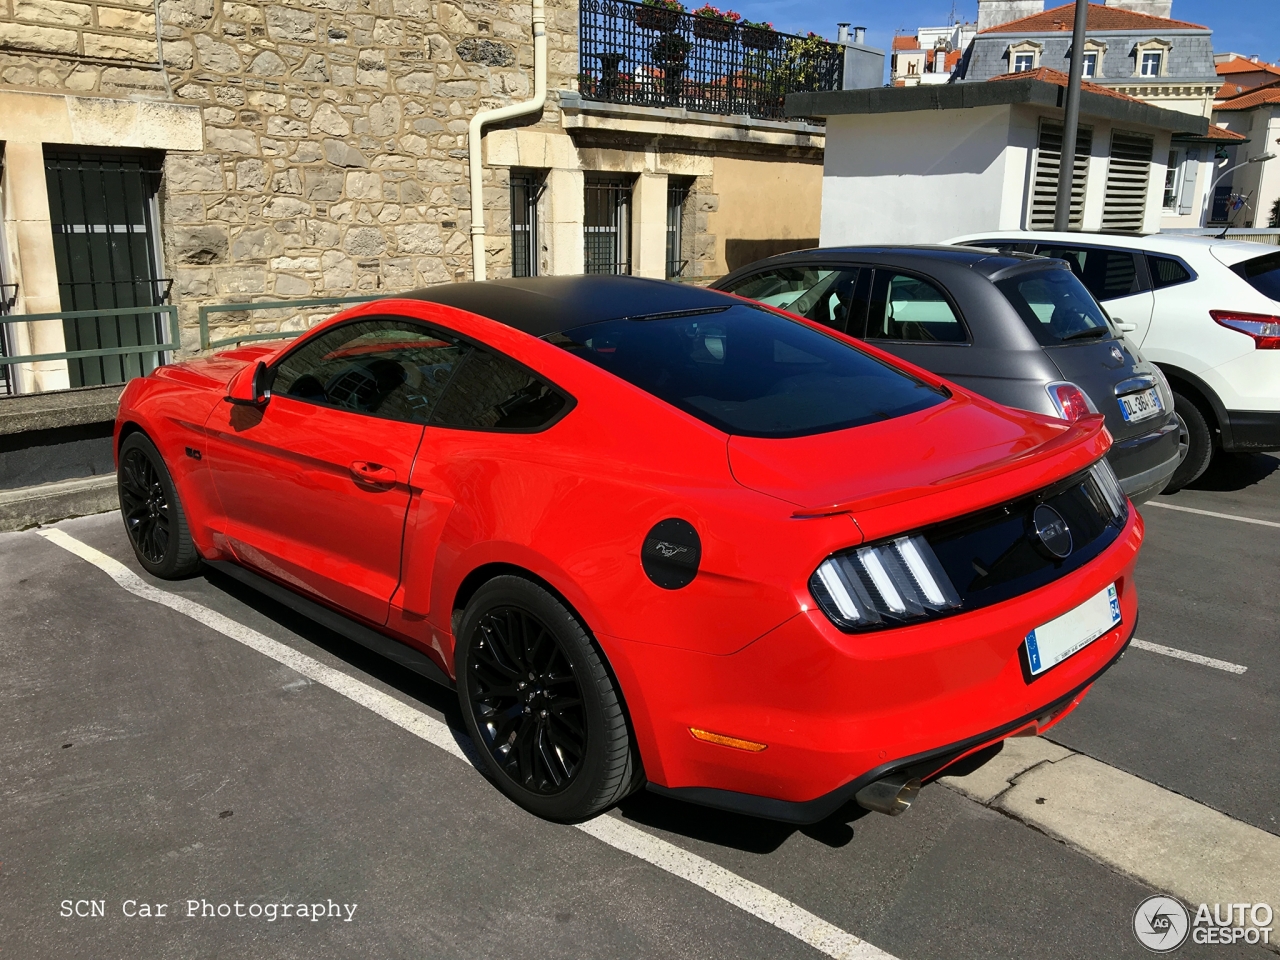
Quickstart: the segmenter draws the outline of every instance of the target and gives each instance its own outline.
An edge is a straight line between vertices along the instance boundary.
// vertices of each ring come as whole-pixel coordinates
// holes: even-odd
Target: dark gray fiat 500
[[[1070,420],[1100,411],[1115,441],[1108,458],[1129,497],[1137,503],[1162,491],[1183,457],[1170,388],[1159,370],[1128,343],[1063,260],[961,247],[853,247],[796,251],[746,265],[711,286],[787,310],[859,338],[1000,403]]]

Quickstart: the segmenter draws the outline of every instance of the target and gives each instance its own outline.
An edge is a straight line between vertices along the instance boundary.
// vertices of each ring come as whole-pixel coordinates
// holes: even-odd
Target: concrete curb
[[[119,508],[115,474],[106,474],[8,490],[0,491],[0,531],[16,531],[72,517],[107,512]]]
[[[110,385],[95,387],[79,388],[40,394],[22,395],[0,399],[0,435],[14,434],[94,423],[114,421],[124,385]]]
[[[1230,817],[1190,799],[1084,755],[1039,738],[1008,739],[1002,752],[969,776],[940,778],[942,784],[976,801],[1011,816],[1160,891],[1179,896],[1194,911],[1200,903],[1266,903],[1280,909],[1280,837]],[[1268,949],[1280,953],[1280,945],[1271,942]]]

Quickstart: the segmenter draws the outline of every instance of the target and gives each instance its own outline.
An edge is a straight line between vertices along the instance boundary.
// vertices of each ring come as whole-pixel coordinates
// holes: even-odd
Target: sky
[[[752,20],[773,22],[776,30],[802,34],[812,30],[830,39],[835,39],[836,22],[845,21],[868,27],[867,43],[887,50],[895,31],[913,32],[919,26],[935,26],[947,24],[954,8],[955,16],[963,20],[976,20],[977,0],[927,0],[754,0],[732,0],[719,6],[732,8]],[[1219,52],[1235,52],[1248,56],[1257,55],[1272,62],[1280,61],[1280,0],[1173,0],[1173,17],[1208,26],[1214,30],[1214,49]],[[1062,4],[1053,0],[1047,0],[1046,9]],[[701,3],[685,4],[691,9]]]

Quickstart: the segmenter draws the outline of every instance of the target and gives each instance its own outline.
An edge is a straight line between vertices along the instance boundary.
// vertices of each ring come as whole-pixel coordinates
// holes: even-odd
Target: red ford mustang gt
[[[590,817],[639,787],[704,804],[803,824],[824,818],[850,800],[890,814],[905,809],[921,781],[1007,736],[1042,731],[1072,709],[1127,645],[1138,615],[1133,573],[1143,529],[1103,458],[1110,441],[1099,415],[1069,423],[1002,407],[823,327],[715,291],[630,277],[573,277],[441,286],[346,311],[295,340],[162,367],[126,387],[115,430],[124,525],[142,566],[159,577],[179,578],[210,562],[457,690],[467,725],[493,778],[512,799],[540,816],[568,822]]]

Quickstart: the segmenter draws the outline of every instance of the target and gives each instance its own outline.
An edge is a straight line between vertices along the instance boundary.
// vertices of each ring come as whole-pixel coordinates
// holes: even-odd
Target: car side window
[[[791,266],[776,268],[743,278],[725,289],[729,292],[799,315],[843,332],[848,329],[849,312],[859,272],[857,267],[837,269],[814,266]]]
[[[928,280],[877,268],[871,293],[865,335],[865,339],[916,342],[966,342],[968,338],[966,330],[942,291]]]
[[[316,404],[415,423],[426,423],[456,368],[471,347],[446,334],[412,321],[379,318],[345,323],[310,340],[293,350],[274,368],[273,393]]]
[[[482,348],[475,348],[464,360],[436,406],[431,421],[432,425],[487,430],[536,430],[549,425],[566,409],[570,401],[564,394],[525,368],[505,357]]]
[[[1179,261],[1169,258],[1147,255],[1147,261],[1154,289],[1159,289],[1187,282],[1192,279],[1192,275]]]
[[[1134,254],[1130,251],[1102,248],[1074,247],[1040,244],[1035,252],[1040,255],[1067,261],[1074,272],[1097,300],[1105,301],[1144,292],[1145,286]]]

